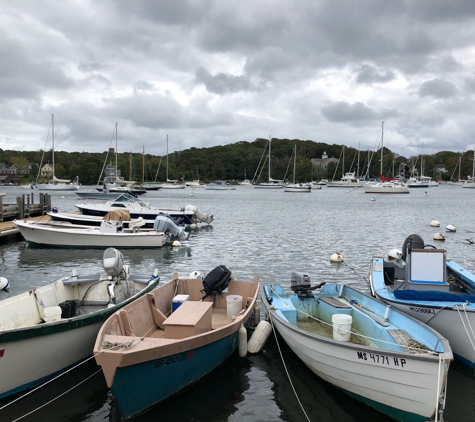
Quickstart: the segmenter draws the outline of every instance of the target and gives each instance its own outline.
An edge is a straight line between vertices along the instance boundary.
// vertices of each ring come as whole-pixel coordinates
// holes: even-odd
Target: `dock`
[[[16,204],[7,204],[3,202],[4,198],[0,196],[0,237],[18,234],[19,232],[14,223],[13,220],[17,219],[38,220],[48,220],[51,218],[47,214],[51,209],[51,197],[49,194],[41,193],[39,195],[39,201],[35,202],[34,197],[34,193],[28,193],[16,198]]]

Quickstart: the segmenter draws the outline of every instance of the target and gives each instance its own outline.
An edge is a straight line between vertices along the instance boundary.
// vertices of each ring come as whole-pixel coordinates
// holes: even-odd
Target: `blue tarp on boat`
[[[403,290],[394,290],[394,296],[398,299],[404,300],[423,301],[435,301],[458,302],[468,302],[475,303],[475,295],[461,294],[455,294],[446,292],[432,291]]]

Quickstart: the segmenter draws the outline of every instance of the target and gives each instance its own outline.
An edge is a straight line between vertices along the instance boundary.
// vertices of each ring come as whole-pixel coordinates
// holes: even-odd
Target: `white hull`
[[[475,190],[475,181],[467,181],[463,183],[462,188],[474,188]]]
[[[309,185],[305,186],[301,186],[297,185],[298,186],[284,186],[283,188],[284,192],[303,193],[310,193],[311,191],[311,186]]]
[[[278,189],[282,188],[282,185],[280,184],[276,184],[260,183],[262,184],[258,184],[254,185],[255,188],[262,189]]]
[[[397,185],[390,183],[379,183],[381,184],[369,185],[364,187],[364,193],[381,194],[406,194],[410,193],[409,187],[401,185]]]
[[[48,183],[44,184],[36,184],[36,188],[40,190],[55,191],[75,191],[79,189],[80,188],[76,185],[72,184],[51,184]]]
[[[50,225],[32,222],[26,222],[15,220],[15,224],[26,241],[37,244],[51,246],[74,247],[95,247],[100,248],[104,247],[127,248],[154,248],[164,246],[168,241],[167,237],[164,233],[152,231],[136,232],[126,232],[108,233],[101,231],[101,227],[93,228],[85,227],[67,228],[67,223],[62,226],[58,225]]]
[[[161,189],[185,189],[186,187],[186,185],[182,184],[169,184],[165,183],[161,185],[160,184]]]
[[[469,327],[475,327],[475,311],[473,308],[464,310],[460,308],[460,312],[454,309],[443,309],[442,307],[426,306],[419,303],[414,303],[404,304],[392,301],[389,301],[385,298],[381,297],[376,293],[378,299],[387,303],[408,315],[423,322],[443,335],[448,340],[455,355],[456,355],[467,363],[475,364],[475,350],[473,346],[475,338]]]
[[[0,343],[0,350],[4,349],[4,353],[1,359],[0,372],[1,387],[0,396],[4,393],[25,386],[32,384],[39,380],[45,379],[54,373],[61,372],[70,366],[83,360],[92,354],[95,340],[103,321],[76,329],[7,343]]]
[[[437,361],[426,361],[422,359],[406,360],[404,367],[393,364],[400,358],[396,354],[381,351],[377,355],[379,362],[370,358],[367,352],[367,359],[358,359],[358,349],[350,347],[344,342],[333,341],[317,342],[310,336],[291,329],[274,318],[273,323],[293,352],[318,376],[345,391],[389,407],[398,408],[405,412],[421,414],[431,417],[436,403],[438,399],[444,373],[444,364],[440,365],[439,371],[433,367],[438,365]]]

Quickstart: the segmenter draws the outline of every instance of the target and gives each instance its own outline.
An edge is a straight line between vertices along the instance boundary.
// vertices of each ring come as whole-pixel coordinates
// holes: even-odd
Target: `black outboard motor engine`
[[[291,274],[291,290],[295,293],[300,297],[309,297],[313,296],[311,291],[319,288],[327,283],[323,282],[315,286],[311,286],[310,279],[309,275],[301,273],[295,272]]]
[[[202,300],[211,295],[212,292],[216,292],[220,293],[227,288],[229,283],[231,279],[231,273],[225,265],[220,265],[207,274],[202,283],[203,285],[203,289],[199,291],[206,294],[202,298]]]

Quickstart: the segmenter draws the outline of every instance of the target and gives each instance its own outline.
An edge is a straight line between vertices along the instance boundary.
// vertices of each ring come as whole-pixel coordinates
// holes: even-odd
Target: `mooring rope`
[[[305,410],[300,400],[293,384],[289,373],[283,357],[279,342],[276,333],[272,318],[270,313],[269,312],[269,317],[273,331],[276,341],[279,352],[285,371],[290,383],[295,396],[307,420],[310,422],[310,419],[305,411]]]
[[[19,397],[15,399],[1,407],[0,406],[0,411],[4,409],[14,403],[22,399],[36,391],[40,389],[46,385],[54,381],[69,372],[77,368],[92,359],[98,355],[92,355],[92,356],[88,358],[76,365],[72,367],[53,378],[43,383],[37,387],[31,390]]]
[[[457,311],[459,315],[462,322],[464,328],[469,339],[473,349],[475,350],[475,346],[473,340],[472,342],[472,337],[475,338],[475,337],[472,326],[471,326],[469,318],[466,311],[466,304],[462,304],[464,305],[454,305],[454,308],[458,310]],[[462,315],[460,311],[460,307],[462,307],[464,311],[465,317],[472,333],[471,337],[470,334],[468,330]]]
[[[12,421],[12,422],[16,422],[30,415],[51,403],[55,401],[59,398],[65,395],[71,391],[91,378],[98,373],[102,371],[102,369],[99,369],[91,375],[85,379],[61,394],[49,401],[40,406],[26,414]]]

